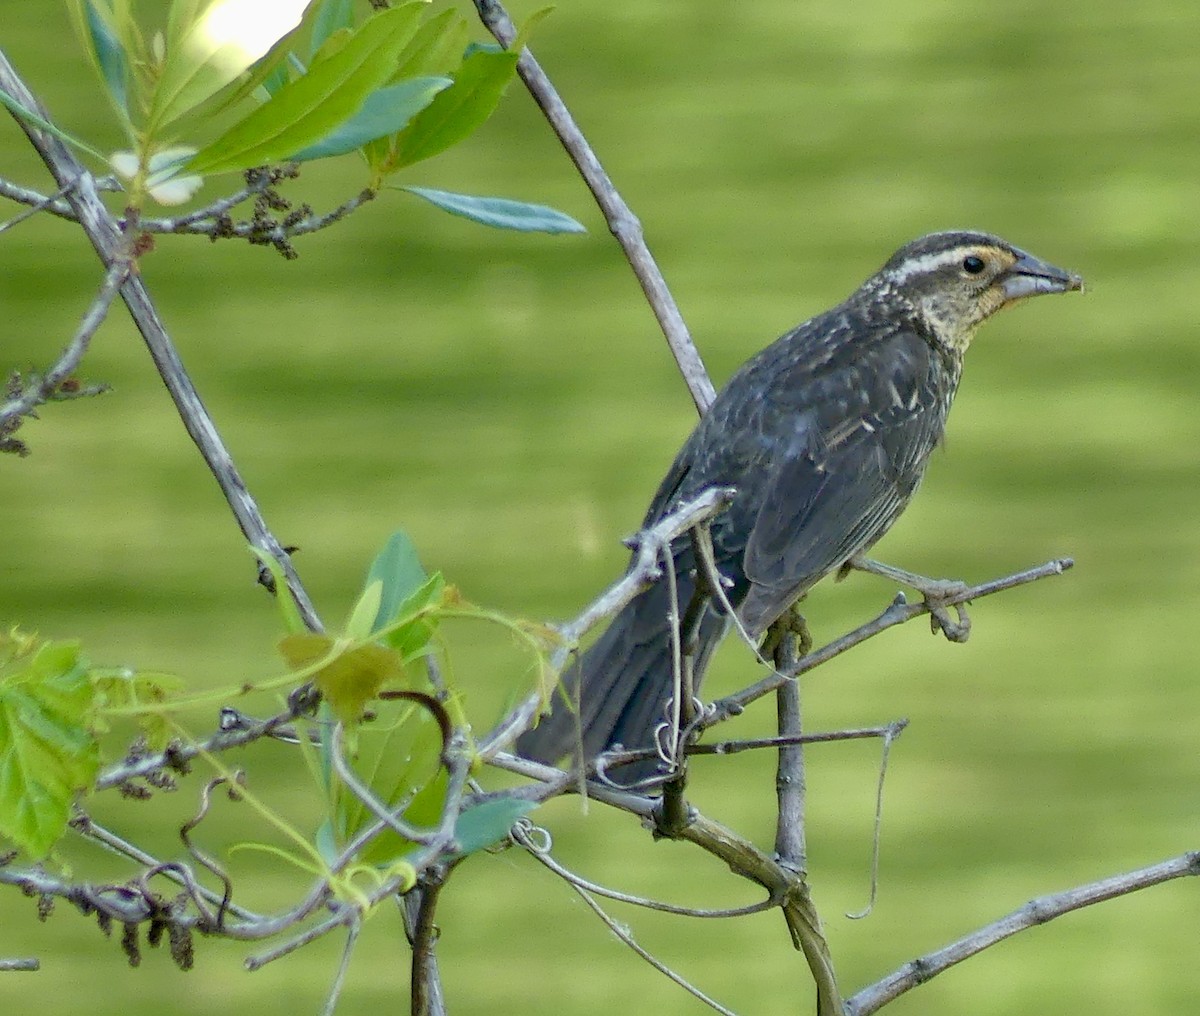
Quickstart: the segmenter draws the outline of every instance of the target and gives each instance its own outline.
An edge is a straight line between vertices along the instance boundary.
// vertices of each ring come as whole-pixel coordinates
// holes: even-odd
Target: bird
[[[732,624],[757,641],[821,579],[855,564],[894,524],[918,489],[933,451],[941,443],[967,350],[978,327],[1000,309],[1035,295],[1082,290],[1084,280],[984,231],[954,230],[928,234],[903,246],[841,304],[798,325],[744,363],[723,387],[675,457],[645,515],[643,530],[711,487],[734,488],[730,506],[708,524],[723,596],[713,594],[692,540],[675,540],[664,573],[623,608],[595,643],[567,667],[546,714],[517,740],[517,752],[528,759],[552,764],[570,753],[589,761],[607,750],[654,748],[676,686],[671,610],[702,602],[694,628],[693,680],[696,691],[711,656]],[[622,779],[652,780],[669,768],[665,757],[621,767]],[[938,583],[891,569],[933,603]]]

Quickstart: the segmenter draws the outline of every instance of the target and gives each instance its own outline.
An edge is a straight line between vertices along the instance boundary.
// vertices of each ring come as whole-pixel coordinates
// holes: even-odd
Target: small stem
[[[715,391],[677,305],[645,240],[640,222],[619,194],[555,88],[528,49],[523,49],[517,65],[518,73],[590,189],[611,231],[623,250],[657,319],[698,411],[702,415],[713,402]],[[498,0],[473,0],[481,21],[502,45],[510,48],[516,39],[516,30],[506,10]]]

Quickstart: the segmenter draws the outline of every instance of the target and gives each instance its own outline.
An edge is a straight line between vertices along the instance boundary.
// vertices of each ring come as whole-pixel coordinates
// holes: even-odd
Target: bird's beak
[[[1032,295],[1083,290],[1084,283],[1081,276],[1049,264],[1027,253],[1020,252],[1017,260],[1004,274],[999,281],[1006,302],[1012,302]]]

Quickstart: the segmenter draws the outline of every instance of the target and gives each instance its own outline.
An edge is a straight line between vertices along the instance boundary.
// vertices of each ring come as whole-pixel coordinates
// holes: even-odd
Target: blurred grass
[[[876,748],[858,744],[810,753],[812,881],[847,991],[1039,895],[1195,847],[1198,695],[1192,638],[1200,597],[1197,292],[1199,9],[1183,0],[1127,5],[913,3],[697,5],[645,1],[563,7],[538,30],[537,51],[648,232],[716,380],[791,324],[839,300],[908,237],[960,224],[993,230],[1090,280],[1087,297],[1040,301],[987,326],[973,350],[947,443],[915,504],[878,552],[923,572],[983,579],[1066,553],[1079,561],[1069,576],[978,603],[971,643],[950,647],[911,624],[829,665],[809,680],[807,721],[817,729],[911,717],[889,775],[880,903],[869,921],[844,920],[865,901]],[[470,599],[532,617],[566,617],[622,568],[621,547],[692,419],[688,400],[625,265],[528,98],[515,87],[499,115],[469,144],[413,171],[407,182],[554,203],[588,223],[590,237],[550,239],[489,232],[394,195],[300,246],[294,264],[263,250],[166,237],[144,265],[150,288],[249,484],[331,622],[344,616],[373,552],[400,526]],[[1,465],[0,619],[85,642],[93,659],[175,670],[200,687],[274,673],[275,612],[253,585],[250,557],[121,314],[97,336],[86,372],[115,386],[104,400],[48,408],[23,431],[35,454]],[[441,951],[452,1012],[699,1011],[612,939],[559,882],[513,854],[471,860],[443,896]],[[1055,1011],[1128,1016],[1194,1011],[1200,1003],[1193,947],[1200,910],[1194,886],[1179,883],[1068,918],[998,948],[899,1001],[888,1012],[995,1016]],[[200,942],[198,972],[184,977],[154,954],[135,972],[67,908],[40,927],[28,902],[0,893],[0,955],[41,955],[47,973],[4,978],[0,994],[10,1012],[45,1004],[48,977],[104,986],[103,992],[53,992],[56,1013],[206,1012],[220,1005],[317,1011],[336,958],[334,942],[245,977],[242,946]],[[627,913],[642,942],[739,1012],[790,1012],[808,1007],[808,982],[775,914],[713,926]],[[3,365],[45,365],[64,343],[100,279],[90,252],[66,224],[38,220],[0,238]],[[715,865],[602,811],[563,801],[544,809],[563,859],[590,876],[649,894],[714,905],[750,896]],[[3,47],[65,126],[111,149],[120,143],[57,3],[7,9]],[[697,802],[722,820],[770,844],[771,759],[741,756],[697,764]],[[341,1013],[399,1009],[408,969],[390,913],[373,922],[355,959]],[[455,667],[479,726],[487,726],[522,669],[499,634],[456,628]],[[818,638],[840,633],[888,601],[888,584],[862,577],[814,592],[807,609]],[[327,208],[360,184],[354,160],[307,170],[296,195]],[[0,126],[0,175],[46,187],[17,129]],[[173,849],[150,810],[122,803],[113,818],[167,854]],[[287,887],[261,858],[241,859],[263,900],[282,901]],[[259,749],[256,780],[304,814],[304,787],[288,789]],[[748,679],[749,661],[733,647],[711,680],[714,695]],[[740,730],[769,729],[769,705],[738,721]],[[238,814],[216,836],[237,839]]]

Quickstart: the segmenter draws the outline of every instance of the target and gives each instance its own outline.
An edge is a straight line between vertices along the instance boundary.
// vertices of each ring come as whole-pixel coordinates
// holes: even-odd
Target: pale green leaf
[[[536,807],[537,802],[507,797],[499,797],[486,800],[464,810],[459,816],[455,826],[455,838],[459,847],[458,856],[465,856],[490,846],[505,838],[513,824]]]
[[[148,133],[154,134],[203,103],[237,78],[263,55],[263,50],[251,51],[239,40],[222,40],[214,38],[206,18],[211,8],[185,28],[177,42],[167,50],[165,62],[155,89],[147,125]],[[284,36],[295,28],[300,16],[282,16],[282,8],[277,23],[277,37]]]
[[[44,857],[64,831],[73,799],[92,784],[99,766],[98,747],[89,724],[93,703],[93,689],[76,643],[42,643],[31,655],[28,642],[17,648],[10,637],[0,638],[0,663],[5,664],[0,682],[0,833],[34,858]]]
[[[377,631],[398,617],[398,608],[419,590],[428,577],[419,560],[415,546],[403,530],[394,532],[372,563],[367,576],[367,585],[378,581],[383,589],[378,611],[372,631]]]
[[[124,117],[128,118],[128,100],[127,89],[129,68],[127,55],[118,37],[92,0],[83,0],[83,15],[93,55],[115,106]]]
[[[331,157],[354,151],[374,140],[395,133],[405,127],[412,117],[428,106],[435,96],[453,83],[449,78],[423,77],[378,89],[367,98],[359,112],[316,143],[290,156],[288,161],[302,161]]]
[[[481,125],[495,109],[514,74],[518,57],[516,53],[478,50],[470,55],[454,75],[454,84],[436,96],[432,103],[416,117],[397,138],[390,166],[393,170],[430,158],[463,140]]]
[[[586,233],[586,228],[568,215],[547,206],[499,198],[467,195],[413,186],[407,186],[400,189],[421,197],[443,210],[492,227],[511,230],[556,233]]]
[[[376,617],[380,609],[383,590],[383,583],[377,580],[369,582],[354,607],[345,627],[346,638],[356,641],[366,640],[371,635]]]
[[[279,160],[318,141],[359,110],[369,94],[382,85],[390,75],[397,56],[415,32],[423,4],[415,3],[387,10],[367,20],[340,52],[310,68],[302,77],[284,86],[271,100],[259,107],[196,156],[187,171],[202,174],[242,169]]]
[[[315,12],[310,49],[310,55],[315,54],[329,37],[339,30],[353,28],[353,0],[321,0],[315,5]]]

